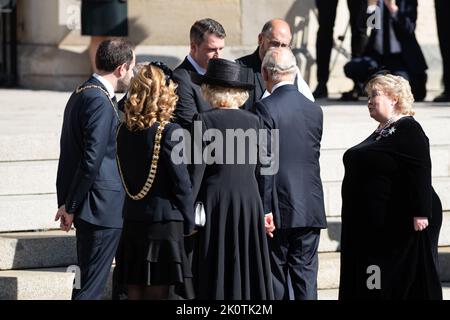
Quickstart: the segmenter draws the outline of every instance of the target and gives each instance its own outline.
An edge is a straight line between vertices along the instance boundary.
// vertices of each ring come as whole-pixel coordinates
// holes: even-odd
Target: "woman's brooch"
[[[389,128],[384,128],[380,131],[378,132],[378,136],[376,138],[377,141],[381,139],[383,137],[385,138],[393,134],[396,130],[395,126],[393,126]]]

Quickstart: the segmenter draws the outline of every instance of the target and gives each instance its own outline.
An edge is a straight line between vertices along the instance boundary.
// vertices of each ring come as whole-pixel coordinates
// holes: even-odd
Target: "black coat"
[[[78,94],[74,92],[66,105],[60,143],[60,154],[57,177],[57,186],[58,206],[65,205],[67,211],[92,224],[107,227],[122,228],[122,211],[124,200],[124,192],[121,182],[116,162],[116,131],[119,120],[109,99],[100,89],[92,88]],[[92,77],[81,86],[91,85],[103,86],[99,81]]]
[[[428,68],[426,62],[425,58],[415,36],[415,32],[417,17],[417,0],[398,0],[396,3],[399,9],[396,16],[391,18],[393,26],[394,32],[401,46],[401,56],[407,67],[409,72],[413,74],[419,74],[424,72]],[[365,54],[370,56],[377,55],[374,48],[376,36],[379,30],[375,28],[372,31],[368,41]]]
[[[276,228],[313,227],[326,228],[326,221],[319,161],[320,151],[320,144],[322,135],[323,113],[320,107],[303,96],[294,85],[285,85],[275,90],[270,96],[257,102],[255,106],[256,112],[263,120],[266,130],[279,129],[279,157],[278,171],[273,175],[261,175],[259,179],[260,191],[263,202],[265,213],[273,212]],[[269,155],[274,146],[269,145]]]
[[[195,120],[201,122],[203,131],[195,134],[201,134],[212,128],[223,138],[223,146],[214,141],[215,148],[207,149],[208,142],[202,141],[204,146],[198,146],[204,155],[215,155],[217,161],[209,157],[194,166],[192,176],[194,193],[199,201],[203,202],[206,215],[206,225],[197,233],[197,247],[194,253],[196,295],[199,300],[260,300],[273,299],[272,281],[268,245],[264,225],[264,215],[256,177],[257,163],[257,140],[248,138],[242,145],[237,141],[226,140],[229,132],[237,130],[256,134],[261,127],[261,121],[256,115],[241,109],[215,109],[196,115]],[[230,159],[226,159],[230,154],[235,156]],[[220,155],[224,157],[220,162]],[[238,162],[241,156],[243,161]],[[219,135],[213,135],[218,139]]]
[[[429,142],[419,123],[412,117],[404,117],[392,125],[383,138],[374,133],[362,142],[346,151],[343,158],[345,171],[342,187],[342,225],[341,244],[340,299],[383,299],[387,300],[408,299],[420,300],[427,299],[442,299],[442,294],[437,265],[437,250],[439,234],[442,222],[442,209],[439,198],[434,191],[431,184],[431,166]],[[372,273],[367,272],[368,266],[379,266],[381,274],[379,290],[368,290],[367,279]],[[413,231],[413,217],[428,217],[430,223],[428,228],[420,232]]]
[[[174,70],[173,75],[174,82],[178,84],[177,90],[178,100],[174,114],[175,114],[175,122],[181,125],[185,129],[189,130],[193,119],[194,115],[205,111],[211,109],[209,103],[203,98],[200,86],[192,82],[190,74],[192,72],[197,73],[195,69],[186,57],[183,62]]]
[[[193,211],[193,203],[190,178],[185,164],[175,164],[171,159],[171,152],[178,142],[170,140],[175,129],[181,129],[179,125],[170,123],[165,128],[162,135],[160,152],[156,175],[152,187],[146,196],[140,200],[134,200],[127,196],[125,202],[124,218],[127,220],[155,222],[168,221],[184,221],[184,231],[186,235],[192,232],[194,226]],[[137,194],[144,185],[147,179],[152,157],[156,132],[159,122],[144,130],[131,131],[123,124],[120,129],[117,140],[117,150],[121,168],[127,188],[132,195]]]
[[[262,62],[259,56],[259,46],[254,53],[240,58],[236,60],[237,63],[244,67],[242,73],[242,77],[241,81],[251,84],[255,85],[255,89],[249,92],[249,98],[244,105],[244,109],[250,111],[254,112],[254,103],[260,100],[265,90],[265,86],[263,78],[262,79],[261,68]]]

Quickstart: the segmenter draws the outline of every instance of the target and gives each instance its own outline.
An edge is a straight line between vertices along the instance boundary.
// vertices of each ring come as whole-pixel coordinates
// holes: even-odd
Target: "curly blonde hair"
[[[380,75],[376,76],[367,83],[365,87],[365,91],[369,96],[373,90],[381,91],[391,98],[397,98],[398,102],[396,106],[398,113],[404,115],[410,115],[412,116],[416,113],[413,109],[413,105],[414,99],[409,82],[404,77],[388,74],[386,75]]]
[[[175,94],[176,85],[171,79],[167,86],[165,76],[161,69],[152,65],[148,65],[141,68],[136,76],[133,77],[130,84],[129,97],[125,103],[125,123],[130,130],[143,130],[152,126],[155,122],[170,121],[179,97]]]
[[[227,88],[219,86],[212,85],[206,84],[202,84],[201,88],[204,98],[210,103],[213,108],[237,108],[242,106],[246,102],[249,97],[249,94],[247,90],[238,88]]]

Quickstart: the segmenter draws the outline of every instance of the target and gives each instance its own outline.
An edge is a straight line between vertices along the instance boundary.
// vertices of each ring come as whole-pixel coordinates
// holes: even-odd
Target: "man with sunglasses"
[[[250,97],[244,105],[244,109],[252,111],[254,103],[269,95],[265,87],[261,72],[261,67],[262,61],[266,53],[270,48],[283,47],[290,47],[292,36],[289,24],[285,21],[280,19],[274,19],[267,22],[263,27],[261,32],[258,36],[258,48],[251,54],[237,59],[236,62],[245,68],[242,81],[255,85],[255,89],[250,93]],[[310,89],[302,77],[298,69],[294,84],[298,87],[299,92],[313,102],[314,98]]]
[[[79,277],[80,288],[74,288],[72,300],[96,300],[102,298],[113,260],[119,241],[123,222],[122,213],[125,196],[116,162],[116,130],[120,121],[116,103],[115,92],[125,92],[129,85],[135,63],[135,55],[133,47],[129,42],[120,39],[116,40],[107,40],[101,43],[96,53],[96,66],[98,71],[72,94],[65,108],[60,144],[60,153],[56,183],[57,187],[58,210],[54,221],[60,220],[60,228],[68,232],[74,223],[76,230],[76,236],[78,265],[80,269]]]

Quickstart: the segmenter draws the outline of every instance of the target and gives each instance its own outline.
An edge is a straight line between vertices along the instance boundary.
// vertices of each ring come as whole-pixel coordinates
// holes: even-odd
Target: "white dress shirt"
[[[311,101],[314,102],[315,100],[311,91],[309,87],[301,75],[299,68],[297,66],[297,83],[298,91]],[[272,90],[272,92],[276,90],[274,89],[277,88],[283,85],[288,84],[294,84],[286,81],[282,81],[274,86]],[[261,99],[263,99],[271,94],[266,90],[265,91]]]
[[[190,54],[187,57],[188,61],[191,63],[198,74],[203,75],[206,73],[206,69],[205,69],[198,65],[198,63],[194,60]]]
[[[107,80],[101,76],[96,73],[94,73],[93,76],[95,78],[103,84],[107,90],[108,93],[111,99],[115,96],[115,93],[113,85]]]

